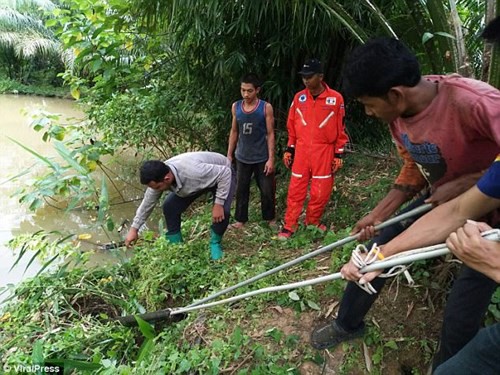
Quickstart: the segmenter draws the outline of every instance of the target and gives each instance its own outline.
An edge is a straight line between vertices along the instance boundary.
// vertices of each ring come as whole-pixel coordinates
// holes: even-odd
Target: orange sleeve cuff
[[[398,145],[398,152],[401,156],[403,158],[404,164],[400,171],[400,172],[394,183],[394,188],[408,193],[413,195],[417,193],[421,190],[428,184],[426,180],[420,171],[417,165],[411,157],[406,149]]]

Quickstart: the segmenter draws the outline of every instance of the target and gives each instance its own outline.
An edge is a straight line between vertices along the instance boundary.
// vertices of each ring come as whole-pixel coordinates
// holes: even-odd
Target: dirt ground
[[[372,327],[369,331],[380,332],[379,342],[365,344],[366,338],[353,341],[348,345],[342,345],[320,353],[324,362],[320,364],[310,361],[303,362],[299,370],[302,375],[336,374],[345,373],[354,375],[372,373],[367,369],[375,367],[372,357],[376,348],[388,342],[395,342],[398,349],[384,349],[384,356],[379,367],[384,375],[409,374],[426,374],[439,333],[441,323],[442,307],[433,302],[429,291],[418,286],[412,288],[399,281],[389,282],[367,317],[368,325]],[[292,309],[275,306],[269,308],[262,314],[258,324],[249,335],[254,339],[260,342],[271,328],[276,328],[286,336],[294,334],[300,336],[296,346],[296,356],[303,356],[303,347],[309,347],[309,338],[312,328],[321,322],[335,317],[339,300],[322,300],[321,311],[309,311],[298,313]],[[355,362],[347,370],[345,367],[345,361]]]

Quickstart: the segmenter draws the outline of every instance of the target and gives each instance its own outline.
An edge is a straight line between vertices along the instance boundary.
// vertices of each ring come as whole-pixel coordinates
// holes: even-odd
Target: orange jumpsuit
[[[288,146],[295,146],[295,153],[291,178],[288,192],[284,228],[292,231],[296,230],[299,218],[307,193],[309,181],[311,181],[310,198],[306,211],[306,225],[319,225],[325,207],[329,200],[333,188],[334,178],[332,171],[332,162],[335,154],[342,154],[348,138],[345,132],[344,121],[345,112],[343,99],[341,94],[329,88],[323,81],[322,84],[326,89],[314,100],[308,89],[302,90],[295,95],[289,111],[287,124],[288,136]]]

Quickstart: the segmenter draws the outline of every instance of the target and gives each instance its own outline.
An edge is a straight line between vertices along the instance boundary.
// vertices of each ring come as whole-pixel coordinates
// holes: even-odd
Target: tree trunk
[[[470,65],[469,60],[466,49],[462,29],[462,25],[457,9],[455,0],[449,0],[450,8],[451,20],[452,26],[454,30],[456,41],[456,56],[457,72],[465,77],[469,77],[473,78],[473,72]]]
[[[496,43],[492,48],[490,64],[489,65],[488,82],[493,86],[500,89],[500,43]],[[494,8],[494,14],[498,17],[500,10],[500,0],[492,1],[491,2]],[[490,2],[488,2],[488,9],[490,5]]]
[[[448,12],[444,4],[441,0],[427,0],[426,5],[433,24],[433,28],[432,33],[440,32],[444,32],[449,34],[453,34],[448,19]],[[435,37],[442,64],[446,73],[456,72],[458,67],[456,59],[458,55],[454,41],[452,39],[445,37]]]
[[[488,80],[489,74],[492,55],[493,49],[493,45],[489,43],[485,43],[483,51],[483,62],[481,76],[481,80],[487,82]],[[486,0],[486,5],[485,24],[488,24],[495,16],[495,0]]]

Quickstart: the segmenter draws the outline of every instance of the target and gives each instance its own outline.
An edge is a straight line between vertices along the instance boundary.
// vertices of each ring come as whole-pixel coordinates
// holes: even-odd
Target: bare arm
[[[483,172],[477,172],[475,173],[469,174],[461,176],[438,187],[426,201],[426,203],[432,203],[436,205],[442,204],[452,199],[465,192],[477,183],[477,182],[483,174]]]
[[[379,223],[380,223],[389,217],[405,202],[409,199],[408,194],[407,193],[397,189],[391,189],[388,193],[377,205],[371,212],[356,223],[351,233],[351,234],[360,233],[360,241],[363,241],[374,236],[374,226]]]
[[[405,231],[383,247],[382,253],[387,256],[410,249],[431,245],[442,242],[446,239],[449,234],[464,224],[467,219],[475,219],[481,217],[496,208],[500,206],[500,199],[496,199],[483,194],[475,185],[465,193],[454,199],[437,207],[417,221]]]
[[[385,245],[381,247],[381,253],[386,257],[411,249],[419,248],[444,242],[448,235],[455,230],[463,225],[469,219],[479,218],[494,209],[500,206],[500,199],[492,198],[484,194],[475,186],[465,193],[454,199],[435,208],[430,212],[419,219],[403,232]],[[355,281],[356,280],[371,281],[383,271],[375,271],[362,275],[351,260],[343,266],[341,271],[346,279]]]
[[[228,144],[227,158],[232,162],[234,153],[236,147],[238,136],[238,127],[236,119],[236,103],[233,103],[231,111],[232,113],[232,120],[231,127]]]
[[[267,175],[274,173],[274,167],[275,145],[274,120],[274,116],[272,104],[266,103],[266,107],[265,111],[266,115],[267,142],[269,158],[266,163],[264,173]]]

